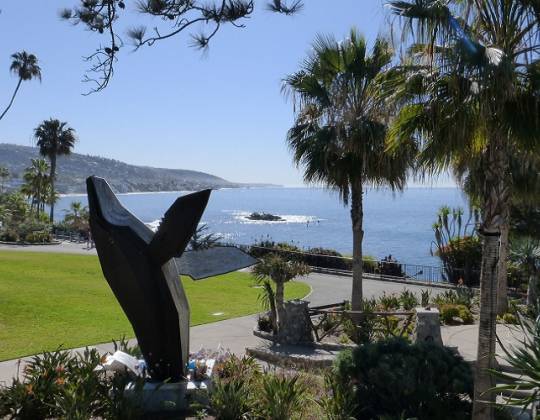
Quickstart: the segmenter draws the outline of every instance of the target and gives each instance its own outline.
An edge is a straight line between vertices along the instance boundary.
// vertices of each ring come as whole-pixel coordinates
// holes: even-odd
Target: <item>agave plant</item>
[[[512,394],[506,400],[506,404],[521,406],[524,410],[540,403],[540,315],[533,319],[527,318],[519,312],[517,316],[523,339],[520,345],[512,347],[504,345],[500,338],[498,341],[503,351],[506,362],[515,370],[520,373],[518,376],[496,370],[490,370],[493,376],[505,382],[505,384],[492,388],[496,392],[509,391],[513,392],[520,391],[532,391],[527,395],[510,393]]]

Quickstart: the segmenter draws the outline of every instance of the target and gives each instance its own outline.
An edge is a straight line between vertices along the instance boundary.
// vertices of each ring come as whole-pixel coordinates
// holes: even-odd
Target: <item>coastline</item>
[[[123,193],[115,193],[115,195],[124,196],[135,195],[158,194],[184,194],[196,192],[201,190],[172,190],[164,191],[139,191]],[[214,191],[227,190],[242,190],[247,189],[251,190],[256,189],[275,189],[290,188],[290,187],[278,185],[271,185],[267,186],[250,186],[228,187],[208,188]],[[65,194],[58,194],[59,198],[80,197],[86,197],[87,193],[69,193]],[[318,189],[323,187],[312,187]],[[311,188],[309,187],[302,187],[305,188]],[[208,189],[207,187],[202,189]]]

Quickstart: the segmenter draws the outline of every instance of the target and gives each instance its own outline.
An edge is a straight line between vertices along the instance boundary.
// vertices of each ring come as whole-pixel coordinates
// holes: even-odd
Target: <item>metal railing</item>
[[[371,330],[368,334],[386,337],[403,337],[408,336],[416,313],[413,311],[357,311],[347,310],[347,301],[344,302],[314,307],[310,307],[308,311],[312,330],[316,341],[320,342],[326,337],[333,334],[341,328],[347,323],[354,328],[354,335],[357,342],[361,341],[362,334],[366,334],[367,323],[371,323]]]
[[[404,263],[396,261],[365,259],[363,262],[363,270],[365,275],[369,277],[374,277],[382,279],[398,279],[404,281],[446,284],[454,282],[462,278],[467,285],[467,280],[471,274],[471,270],[454,269],[451,273],[442,266],[435,266]],[[263,247],[255,245],[236,245],[257,258],[269,253],[276,253],[290,259],[297,259],[302,261],[311,267],[320,271],[333,272],[339,274],[350,274],[352,271],[352,258],[339,256],[315,254],[300,251],[275,248]],[[476,272],[472,273],[479,276],[479,272],[474,271]]]
[[[60,231],[58,230],[53,232],[53,237],[58,240],[63,241],[67,241],[71,242],[80,243],[87,242],[88,238],[78,233],[73,232],[69,231]]]

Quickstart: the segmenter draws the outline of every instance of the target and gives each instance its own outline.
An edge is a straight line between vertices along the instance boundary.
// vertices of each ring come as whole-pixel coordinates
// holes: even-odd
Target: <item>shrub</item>
[[[376,257],[368,255],[363,255],[363,268],[364,272],[369,273],[376,273],[378,265],[378,260]]]
[[[13,228],[5,228],[0,234],[0,239],[1,241],[10,242],[16,242],[20,241],[20,236],[18,232]]]
[[[442,322],[445,324],[450,324],[454,323],[453,318],[459,316],[459,310],[457,306],[458,305],[450,304],[443,304],[445,305],[441,305],[439,309]]]
[[[398,297],[394,294],[387,295],[386,292],[382,292],[384,293],[379,297],[378,303],[381,309],[385,311],[389,311],[399,309],[400,306],[400,302]]]
[[[142,382],[130,376],[126,373],[110,375],[94,371],[101,361],[101,356],[95,349],[87,350],[74,356],[66,351],[47,352],[42,355],[33,357],[24,369],[22,380],[15,379],[11,385],[0,390],[0,418],[42,419],[47,418],[139,418],[140,412],[134,403],[135,399],[129,399],[124,396],[124,391],[128,382],[135,380],[139,390]]]
[[[431,294],[429,290],[426,289],[421,291],[421,306],[425,308],[429,306],[431,298]]]
[[[231,355],[215,364],[213,371],[214,385],[210,397],[211,406],[217,419],[228,420],[234,420],[243,418],[253,413],[254,408],[253,389],[257,382],[260,375],[260,368],[253,358],[249,357],[238,358],[236,355]]]
[[[321,398],[316,400],[326,419],[331,420],[344,420],[352,419],[357,407],[355,396],[352,387],[345,386],[343,382],[339,381],[337,377],[332,373],[328,373],[324,375],[325,393]]]
[[[268,332],[272,332],[273,330],[273,324],[269,316],[259,316],[257,321],[258,329],[259,331]]]
[[[446,304],[463,305],[470,309],[473,305],[476,295],[473,289],[465,287],[456,287],[455,289],[447,290],[444,292],[437,295],[434,299],[434,303],[439,306]]]
[[[503,313],[502,319],[505,324],[510,324],[515,325],[519,324],[518,319],[516,315],[511,313],[505,313],[504,315]]]
[[[341,322],[341,318],[339,315],[335,314],[328,314],[322,321],[320,324],[320,327],[323,332],[327,332],[336,327]]]
[[[412,292],[406,289],[404,289],[401,293],[399,297],[399,301],[401,305],[404,310],[408,311],[414,308],[418,305],[418,300],[415,294]]]
[[[445,268],[446,279],[452,283],[458,283],[461,278],[466,286],[474,286],[479,284],[481,256],[482,249],[480,239],[476,236],[466,236],[464,237],[451,239],[447,245],[439,249],[436,255],[440,257]]]
[[[360,420],[378,418],[385,416],[392,418],[446,419],[469,418],[471,403],[464,396],[472,398],[473,380],[469,365],[460,357],[455,355],[448,349],[428,343],[408,344],[403,339],[392,339],[385,341],[363,345],[351,350],[343,351],[336,360],[335,371],[343,386],[355,389],[356,404],[355,417]]]
[[[363,311],[365,315],[358,323],[358,328],[350,318],[345,319],[343,323],[343,329],[346,335],[355,343],[367,343],[373,341],[377,335],[378,321],[376,316],[370,316],[377,308],[377,303],[376,299],[363,299]]]
[[[459,318],[463,319],[464,324],[471,324],[475,321],[474,320],[473,316],[468,308],[462,305],[459,305]]]
[[[258,411],[261,417],[268,420],[276,420],[291,419],[297,417],[304,410],[307,393],[307,388],[300,380],[300,375],[287,376],[282,374],[267,374],[262,377],[262,388],[257,398]]]
[[[250,384],[241,378],[226,379],[228,380],[220,379],[216,380],[213,387],[210,401],[216,418],[220,420],[235,420],[245,418],[252,410],[252,402]]]
[[[446,324],[450,324],[454,323],[453,318],[458,317],[462,319],[464,324],[471,324],[474,320],[472,315],[470,311],[467,307],[463,305],[451,304],[445,304],[440,307],[440,312],[441,320]]]

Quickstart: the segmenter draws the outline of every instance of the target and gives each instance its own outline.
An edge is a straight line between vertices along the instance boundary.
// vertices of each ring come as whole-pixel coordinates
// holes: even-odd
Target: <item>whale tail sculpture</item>
[[[184,378],[189,354],[189,304],[179,278],[180,273],[199,279],[253,265],[257,261],[234,247],[219,247],[201,251],[184,251],[197,227],[209,199],[210,189],[183,196],[177,199],[165,214],[156,233],[123,207],[104,179],[92,176],[87,179],[90,225],[103,273],[113,292],[131,324],[148,367],[148,372],[152,379],[178,381]]]

